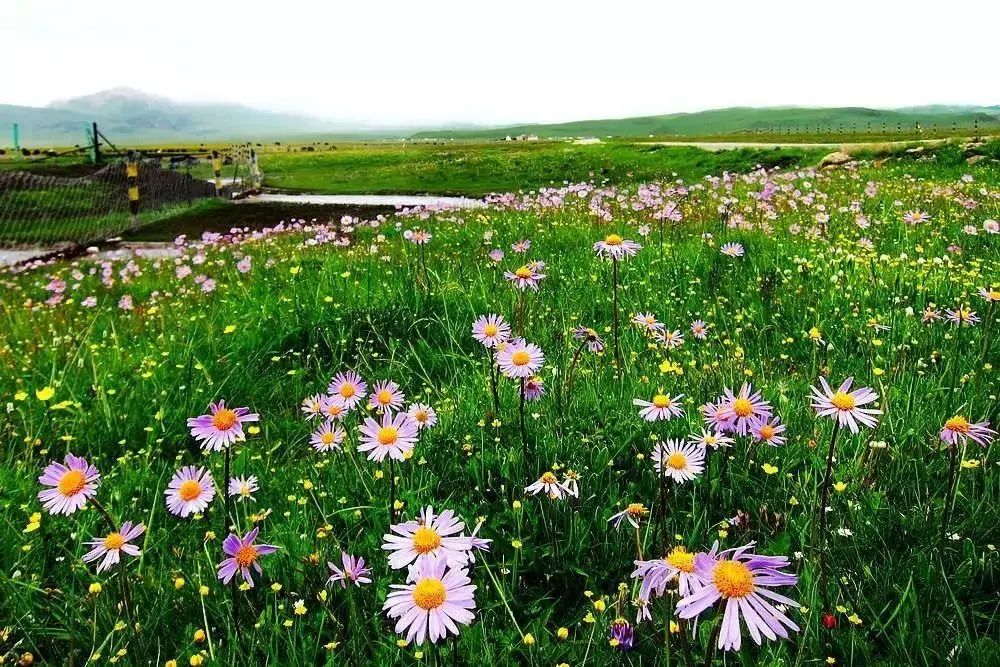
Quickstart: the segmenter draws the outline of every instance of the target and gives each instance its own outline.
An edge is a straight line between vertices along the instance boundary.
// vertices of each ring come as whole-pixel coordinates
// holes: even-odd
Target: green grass
[[[691,180],[722,171],[747,171],[757,166],[789,166],[817,162],[825,151],[812,149],[742,150],[715,153],[687,147],[642,146],[627,142],[583,146],[559,142],[540,142],[519,144],[458,143],[445,145],[411,144],[387,144],[345,145],[337,150],[321,152],[265,153],[261,158],[265,186],[286,190],[336,194],[430,193],[481,196],[492,192],[527,191],[590,179],[614,182],[668,178],[673,174]]]
[[[89,258],[20,275],[5,274],[0,323],[0,443],[0,652],[10,664],[27,651],[43,664],[156,664],[204,654],[205,664],[683,664],[686,649],[703,665],[718,616],[707,612],[688,643],[665,631],[673,596],[653,605],[654,622],[636,626],[636,648],[624,654],[607,644],[607,627],[617,614],[634,619],[636,533],[607,522],[629,502],[642,502],[654,512],[638,534],[644,557],[660,557],[675,538],[692,550],[757,542],[759,552],[788,556],[799,583],[781,591],[801,603],[787,614],[803,629],[787,641],[746,644],[724,664],[777,665],[854,664],[996,664],[1000,654],[996,592],[1000,574],[995,509],[1000,498],[995,452],[971,445],[950,453],[937,440],[942,425],[953,413],[997,423],[997,312],[975,293],[1000,277],[999,237],[982,232],[982,220],[1000,218],[997,170],[977,167],[959,171],[923,163],[778,177],[773,216],[752,196],[760,182],[698,183],[683,199],[684,222],[662,230],[630,185],[598,196],[563,193],[561,206],[452,212],[354,229],[349,247],[306,243],[315,233],[296,232],[185,249],[182,261],[154,259],[112,262],[105,286],[102,266]],[[397,522],[427,505],[452,510],[494,544],[471,569],[478,609],[475,622],[441,648],[402,646],[381,610],[390,585],[404,582],[380,549],[393,496],[399,503]],[[163,489],[180,465],[206,466],[222,481],[225,455],[201,452],[184,424],[219,398],[261,413],[261,422],[233,451],[233,473],[260,478],[256,500],[236,504],[233,521],[241,533],[258,524],[263,542],[280,545],[249,592],[224,586],[214,577],[228,523],[220,497],[203,516],[182,520],[166,513]],[[370,382],[388,378],[438,411],[439,425],[421,436],[411,459],[393,466],[373,464],[356,451],[358,415],[348,417],[345,453],[314,453],[299,404],[343,369],[355,369]],[[771,448],[741,437],[734,448],[709,454],[711,473],[669,490],[665,505],[649,458],[654,439],[685,437],[701,428],[698,406],[747,380],[759,388],[787,427],[788,444]],[[103,474],[97,497],[115,519],[147,524],[142,556],[101,575],[81,560],[87,539],[108,531],[93,507],[67,517],[41,514],[36,477],[68,451],[87,457]],[[501,313],[545,352],[545,398],[526,407],[526,441],[519,436],[516,385],[501,378],[498,413],[492,408],[487,356],[469,334],[473,320],[483,313]],[[821,541],[815,518],[832,423],[810,409],[809,388],[821,374],[876,389],[883,414],[876,430],[842,431],[837,444],[828,532]],[[592,244],[614,230],[645,244],[636,258],[620,266],[622,377],[613,366],[611,266],[593,255]],[[363,588],[327,587],[325,561],[338,561],[341,548],[367,558],[375,583]],[[548,469],[579,474],[580,499],[555,501],[523,491]],[[632,401],[661,391],[683,395],[684,416],[668,422],[644,423]],[[626,322],[631,313],[649,311],[687,338],[682,347],[666,351]],[[578,325],[595,327],[609,345],[603,355],[581,354],[571,396],[563,385],[578,346],[569,333]],[[546,262],[541,290],[520,296],[500,274],[530,258]],[[983,320],[973,327],[920,322],[930,306],[971,305]],[[952,463],[958,478],[946,540],[940,537]],[[419,226],[434,234],[422,253],[401,234]],[[61,304],[43,306],[54,278],[68,285]],[[711,324],[707,341],[696,340],[687,329],[696,317]],[[912,208],[927,212],[933,221],[913,227],[900,220]],[[725,258],[718,247],[728,241],[744,244],[745,258]],[[519,258],[509,247],[523,237],[533,241],[529,254]],[[499,268],[485,257],[492,246],[508,252]],[[610,209],[613,223],[597,221],[590,203]],[[840,624],[830,632],[819,624],[824,609]],[[819,553],[825,552],[830,574],[821,587]],[[235,269],[244,254],[253,258],[249,274]],[[204,293],[198,275],[217,281],[214,291]],[[723,197],[731,214],[732,228],[719,217]],[[872,224],[858,228],[853,202]],[[662,507],[669,539],[657,534]],[[653,226],[648,239],[637,236],[641,223]],[[127,294],[135,309],[118,307]]]

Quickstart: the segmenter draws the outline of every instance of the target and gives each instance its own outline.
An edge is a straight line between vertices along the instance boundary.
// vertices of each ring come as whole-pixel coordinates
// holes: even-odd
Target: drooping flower
[[[632,649],[634,645],[634,629],[626,619],[619,617],[611,622],[609,629],[609,643],[612,647],[624,652]]]
[[[750,425],[750,432],[757,441],[773,446],[779,446],[785,444],[787,438],[781,435],[786,429],[785,425],[781,424],[777,417],[773,416],[771,417],[754,419]]]
[[[978,292],[979,296],[989,303],[1000,302],[1000,288],[992,288],[988,289],[985,287],[981,287]]]
[[[272,545],[255,543],[260,529],[256,526],[241,538],[236,534],[230,533],[224,541],[222,546],[224,554],[229,557],[218,564],[218,577],[223,583],[228,585],[238,571],[249,587],[254,588],[254,582],[250,572],[252,567],[258,574],[262,574],[262,569],[259,561],[261,557],[275,553],[279,547]]]
[[[995,430],[991,429],[989,421],[970,423],[963,415],[955,415],[946,421],[940,433],[940,438],[946,445],[964,444],[968,439],[984,447],[988,446],[994,439],[997,434]]]
[[[509,338],[511,333],[511,326],[499,315],[490,314],[479,317],[472,325],[472,336],[486,348],[494,348],[500,343],[506,342]]]
[[[458,624],[467,625],[474,619],[475,600],[474,595],[476,589],[463,568],[448,568],[447,561],[443,560],[423,560],[410,567],[407,584],[393,584],[383,608],[389,618],[396,619],[395,631],[403,635],[406,641],[422,645],[428,638],[432,644],[452,634],[459,635]]]
[[[721,432],[708,430],[703,428],[700,434],[692,434],[687,441],[702,447],[710,447],[713,449],[717,449],[721,447],[731,447],[735,443],[734,439],[729,437]]]
[[[539,370],[544,362],[544,355],[539,347],[533,343],[528,343],[519,338],[511,341],[502,347],[496,354],[496,362],[505,376],[512,379],[529,378]]]
[[[328,418],[324,423],[317,428],[310,436],[310,443],[314,450],[325,453],[336,450],[338,452],[341,448],[341,444],[347,436],[346,432],[342,425]]]
[[[228,483],[228,495],[236,498],[241,501],[250,500],[255,500],[253,494],[259,490],[258,478],[252,475],[247,477],[231,477]]]
[[[877,415],[883,414],[881,410],[860,407],[878,400],[879,395],[867,387],[851,391],[852,377],[846,379],[836,392],[832,390],[825,377],[819,376],[821,388],[811,387],[812,397],[812,406],[816,411],[818,416],[829,416],[838,421],[841,426],[846,426],[856,435],[860,429],[859,424],[872,428],[877,425]]]
[[[643,330],[648,334],[654,334],[663,330],[664,324],[658,321],[654,315],[650,313],[637,313],[631,318],[631,322]]]
[[[744,383],[736,395],[728,388],[724,388],[724,396],[718,404],[718,408],[722,421],[715,426],[721,430],[730,430],[742,435],[746,435],[753,420],[767,419],[772,415],[772,409],[770,403],[762,398],[761,392],[755,392],[750,383]]]
[[[694,479],[704,471],[704,463],[705,451],[704,447],[678,440],[671,439],[664,442],[658,442],[654,447],[652,454],[654,468],[657,473],[670,477],[675,483],[682,483]]]
[[[585,342],[588,350],[592,353],[596,354],[603,351],[605,347],[605,343],[595,330],[587,327],[579,326],[572,329],[572,334],[575,340]]]
[[[769,639],[788,638],[789,630],[798,631],[799,627],[774,605],[798,608],[797,602],[772,590],[775,586],[794,586],[797,582],[797,576],[781,571],[790,564],[786,557],[750,553],[755,544],[751,542],[744,546],[717,553],[718,543],[707,553],[698,554],[695,560],[695,572],[705,585],[677,602],[678,616],[683,619],[693,619],[720,601],[724,609],[718,621],[721,625],[717,647],[724,650],[739,650],[742,644],[741,619],[756,644],[760,645],[764,637]]]
[[[675,349],[681,347],[684,342],[683,334],[678,330],[668,330],[664,328],[656,337],[663,346],[668,349]]]
[[[141,523],[133,525],[131,521],[125,521],[119,530],[110,533],[102,538],[88,540],[87,545],[93,548],[82,557],[83,561],[89,563],[103,557],[96,570],[99,573],[110,568],[119,563],[121,552],[134,557],[140,554],[140,548],[130,542],[145,532],[145,526]]]
[[[85,506],[88,499],[95,496],[100,482],[100,472],[84,458],[67,453],[63,463],[52,461],[38,478],[39,483],[50,488],[43,489],[37,495],[45,510],[52,514],[71,514]]]
[[[593,247],[597,256],[616,261],[635,256],[642,246],[634,241],[623,239],[619,234],[610,234],[602,240],[595,243]]]
[[[185,466],[174,474],[165,491],[167,508],[173,515],[185,518],[192,514],[201,513],[206,509],[215,496],[215,490],[214,481],[210,472],[205,468],[197,468],[193,466]]]
[[[315,394],[304,399],[301,404],[301,408],[306,418],[310,419],[319,416],[322,412],[323,401],[324,397],[320,394]]]
[[[452,567],[458,568],[464,566],[469,560],[469,553],[472,548],[471,538],[462,535],[466,524],[451,510],[445,510],[436,515],[431,505],[421,509],[417,519],[390,526],[390,533],[383,535],[384,542],[382,549],[390,552],[388,559],[391,568],[400,569],[414,562],[418,563],[423,560],[444,560]]]
[[[560,483],[555,474],[550,471],[545,471],[537,481],[525,488],[525,493],[535,495],[544,492],[550,499],[555,500],[562,498],[565,495],[578,495],[571,492],[565,483]]]
[[[367,385],[358,373],[352,371],[345,371],[337,374],[331,382],[328,388],[328,393],[332,396],[337,396],[341,397],[347,410],[352,410],[364,399],[367,394]]]
[[[429,429],[434,427],[437,422],[437,416],[435,411],[431,406],[421,403],[411,403],[406,412],[406,413],[417,426],[418,430]]]
[[[373,387],[368,404],[369,408],[376,410],[383,413],[398,410],[403,404],[405,397],[399,386],[395,381],[387,380],[376,383]]]
[[[418,427],[406,413],[395,413],[387,412],[381,416],[381,424],[370,417],[358,428],[362,435],[361,442],[358,447],[358,451],[368,452],[368,459],[381,462],[388,456],[396,461],[403,461],[412,450],[418,436]]]
[[[620,527],[621,523],[626,519],[634,528],[638,528],[640,523],[648,514],[647,508],[641,503],[629,503],[625,509],[615,514],[609,518],[608,522],[613,524],[616,529]]]
[[[957,325],[971,326],[977,324],[980,320],[976,312],[964,307],[958,307],[954,309],[945,309],[947,319],[953,324]]]
[[[348,582],[352,582],[358,587],[372,582],[371,575],[371,569],[365,565],[365,561],[363,557],[356,557],[347,553],[346,551],[342,551],[342,568],[338,567],[331,562],[326,563],[331,573],[331,575],[326,583],[331,584],[340,582],[342,588],[346,589]]]
[[[232,409],[226,407],[224,399],[216,403],[212,403],[208,406],[211,413],[187,419],[187,424],[193,437],[201,443],[202,448],[211,451],[220,451],[237,442],[245,440],[245,436],[242,423],[259,421],[259,415],[244,407]]]
[[[529,402],[539,400],[545,393],[544,380],[538,376],[533,376],[525,380],[524,389],[524,399]]]
[[[678,594],[684,598],[700,588],[704,584],[695,573],[695,560],[696,554],[688,551],[682,545],[678,545],[662,558],[650,560],[634,560],[636,568],[630,576],[641,580],[638,596],[640,600],[647,602],[664,595],[668,583],[676,579]],[[640,608],[639,621],[648,617],[648,608],[644,606]]]
[[[685,394],[680,394],[675,397],[658,391],[653,397],[652,402],[637,398],[632,401],[633,405],[640,407],[639,415],[646,421],[651,422],[662,420],[665,421],[684,415],[684,411],[681,405],[681,400]]]

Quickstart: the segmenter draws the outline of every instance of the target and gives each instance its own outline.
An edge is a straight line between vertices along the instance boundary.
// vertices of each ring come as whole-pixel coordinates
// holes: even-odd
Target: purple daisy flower
[[[811,387],[812,395],[812,406],[819,416],[829,416],[838,421],[840,426],[846,426],[856,435],[860,429],[859,424],[873,428],[877,425],[877,416],[882,414],[882,410],[860,407],[878,400],[879,395],[867,387],[850,391],[853,377],[848,377],[841,385],[836,392],[832,390],[825,377],[819,377],[821,388]]]
[[[67,453],[64,464],[53,461],[44,469],[43,473],[38,479],[39,483],[50,488],[44,489],[37,494],[46,511],[52,514],[71,514],[83,507],[89,498],[95,496],[100,482],[100,474],[96,467],[88,463],[86,459]]]
[[[244,422],[259,422],[259,415],[244,407],[232,409],[226,407],[224,399],[209,405],[210,414],[187,419],[187,424],[193,437],[201,443],[202,448],[212,451],[220,451],[230,446],[234,443],[245,440],[245,434],[242,426]]]
[[[335,396],[340,396],[344,401],[345,405],[348,410],[352,410],[367,395],[367,385],[355,371],[339,372],[333,379],[328,388],[328,394]]]
[[[259,574],[263,573],[259,561],[260,557],[275,553],[279,547],[271,545],[254,543],[260,529],[255,527],[242,538],[235,534],[230,533],[224,541],[222,547],[225,554],[230,557],[223,560],[218,566],[218,578],[225,584],[229,584],[237,572],[240,572],[247,584],[252,588],[254,584],[250,570],[251,566]]]
[[[409,568],[408,584],[392,585],[383,608],[390,619],[396,619],[395,632],[405,635],[406,641],[422,645],[427,638],[432,644],[450,634],[459,635],[458,624],[467,625],[472,622],[476,605],[474,597],[476,586],[472,584],[465,570],[461,568],[449,568],[445,559],[419,561]]]
[[[103,560],[99,563],[96,571],[99,573],[119,563],[121,552],[134,557],[141,553],[139,547],[130,542],[145,532],[145,526],[141,523],[133,525],[129,520],[122,524],[120,529],[109,534],[103,538],[88,540],[87,545],[93,548],[82,557],[84,562],[90,563],[104,556]]]
[[[798,607],[799,603],[770,589],[776,586],[793,586],[798,582],[797,576],[780,571],[789,565],[787,557],[755,554],[749,551],[755,546],[755,542],[717,553],[718,545],[717,541],[710,552],[698,554],[695,560],[695,572],[706,585],[677,602],[678,616],[683,619],[692,619],[719,602],[722,615],[719,621],[721,625],[717,647],[724,650],[739,650],[742,642],[741,619],[755,642],[760,646],[763,637],[773,640],[788,637],[788,630],[798,631],[799,627],[776,606]]]
[[[342,550],[342,559],[343,569],[339,568],[331,562],[326,563],[331,573],[327,583],[329,584],[340,582],[342,588],[346,588],[348,580],[359,587],[372,582],[371,576],[371,569],[366,566],[364,558],[351,555]]]
[[[997,434],[995,430],[991,429],[989,421],[970,423],[963,415],[957,415],[947,420],[940,433],[940,440],[950,446],[970,440],[984,447],[988,446],[994,439]]]

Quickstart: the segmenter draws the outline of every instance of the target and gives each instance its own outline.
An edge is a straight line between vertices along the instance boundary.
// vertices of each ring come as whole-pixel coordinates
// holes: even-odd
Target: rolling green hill
[[[456,131],[429,131],[415,134],[412,138],[502,138],[507,136],[534,135],[542,138],[573,137],[703,136],[751,133],[758,131],[777,131],[808,134],[826,134],[834,132],[894,132],[915,130],[917,124],[924,128],[936,127],[941,130],[965,128],[1000,129],[1000,107],[925,106],[892,110],[884,110],[859,107],[829,108],[804,108],[784,107],[764,108],[736,107],[698,112],[616,119],[591,120],[551,124],[530,124],[506,127]]]

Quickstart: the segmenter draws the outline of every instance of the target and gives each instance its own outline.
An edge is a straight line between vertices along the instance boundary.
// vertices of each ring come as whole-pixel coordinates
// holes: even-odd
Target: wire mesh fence
[[[66,177],[11,170],[0,170],[0,247],[50,246],[59,244],[96,242],[162,219],[182,211],[200,201],[219,199],[229,200],[241,193],[259,187],[260,177],[253,151],[241,146],[204,158],[187,155],[142,155],[135,153],[120,157],[80,177]]]

